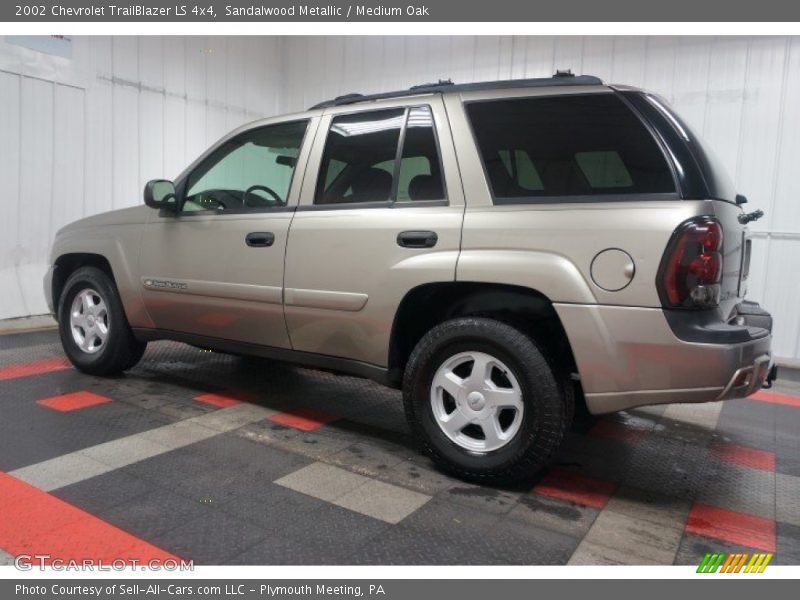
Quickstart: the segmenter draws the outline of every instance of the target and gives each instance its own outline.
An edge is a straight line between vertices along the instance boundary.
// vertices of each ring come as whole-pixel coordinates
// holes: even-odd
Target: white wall
[[[558,69],[600,76],[604,81],[645,87],[666,97],[716,151],[749,201],[747,210],[763,209],[767,216],[750,226],[755,233],[749,297],[765,305],[775,314],[775,354],[800,363],[800,38],[772,37],[479,37],[295,37],[286,39],[286,109],[298,110],[324,99],[351,92],[381,92],[452,77],[454,82],[548,76]]]
[[[225,131],[260,116],[301,109],[341,93],[388,91],[447,77],[457,82],[551,75],[556,68],[597,75],[607,81],[643,86],[664,95],[720,155],[750,203],[747,209],[763,208],[768,216],[756,223],[750,297],[766,305],[776,316],[775,354],[800,362],[800,134],[800,38],[692,37],[389,37],[185,38],[75,38],[73,60],[50,57],[0,42],[0,180],[4,190],[0,243],[0,318],[45,312],[40,283],[49,244],[58,226],[83,215],[138,203],[144,181],[159,176],[172,176]]]
[[[126,37],[73,37],[71,60],[29,50],[0,39],[0,181],[3,213],[0,219],[0,319],[47,312],[41,285],[47,263],[49,246],[58,228],[80,217],[141,202],[141,191],[147,179],[175,176],[204,149],[229,130],[245,122],[281,111],[281,39],[246,37]]]

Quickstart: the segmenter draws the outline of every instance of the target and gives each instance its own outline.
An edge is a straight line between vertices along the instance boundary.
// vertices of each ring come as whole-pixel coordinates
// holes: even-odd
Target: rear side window
[[[641,122],[615,94],[600,94],[513,99],[469,103],[466,107],[494,198],[499,202],[548,202],[553,197],[586,196],[605,196],[602,201],[618,195],[674,193],[675,187],[671,171],[658,144]]]
[[[626,93],[627,98],[632,98],[636,105],[650,120],[664,136],[666,128],[671,128],[679,137],[681,141],[693,156],[702,174],[702,179],[708,189],[701,197],[715,198],[731,202],[736,202],[736,189],[726,170],[720,160],[708,145],[703,142],[696,132],[692,130],[686,122],[670,108],[666,101],[650,94]],[[692,169],[692,165],[682,164],[684,171]],[[638,96],[644,97],[647,101],[643,106]],[[695,190],[687,189],[688,194],[692,195]],[[653,116],[653,107],[659,114]],[[681,153],[681,149],[674,149],[675,152]],[[674,136],[665,135],[667,139]]]
[[[536,168],[526,150],[500,150],[498,154],[504,165],[509,177],[519,186],[525,190],[534,191],[540,191],[544,189],[542,181]]]
[[[445,198],[439,154],[431,111],[428,106],[373,111],[337,116],[332,121],[328,135],[318,178],[314,201],[315,205],[408,202],[422,200],[441,200]]]

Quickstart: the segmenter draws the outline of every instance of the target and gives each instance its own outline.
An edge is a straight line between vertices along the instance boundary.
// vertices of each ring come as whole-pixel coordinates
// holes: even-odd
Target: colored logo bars
[[[751,555],[747,553],[706,553],[696,571],[698,573],[739,573],[740,571],[744,573],[763,573],[773,556],[773,553],[754,553]]]

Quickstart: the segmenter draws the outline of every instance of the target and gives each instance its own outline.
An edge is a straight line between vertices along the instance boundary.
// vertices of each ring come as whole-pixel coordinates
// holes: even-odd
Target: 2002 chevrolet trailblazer
[[[746,212],[725,174],[689,127],[660,98],[632,88],[605,85],[596,77],[558,74],[554,78],[456,85],[440,82],[390,94],[342,96],[301,113],[258,121],[232,131],[186,169],[175,181],[153,180],[145,187],[145,205],[98,215],[71,224],[58,232],[45,285],[67,355],[79,370],[104,376],[134,367],[150,340],[173,339],[229,353],[258,355],[365,377],[402,389],[408,420],[427,452],[439,465],[464,478],[497,484],[526,478],[543,467],[558,449],[578,402],[597,414],[648,404],[710,401],[747,396],[775,377],[771,362],[771,316],[754,303],[743,301],[751,254],[745,224],[760,215]]]

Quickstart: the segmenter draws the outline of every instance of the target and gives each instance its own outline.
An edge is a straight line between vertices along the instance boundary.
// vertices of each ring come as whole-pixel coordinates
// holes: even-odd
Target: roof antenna
[[[575,77],[574,73],[572,73],[571,69],[562,70],[558,69],[557,69],[553,76],[554,78],[571,77]]]

